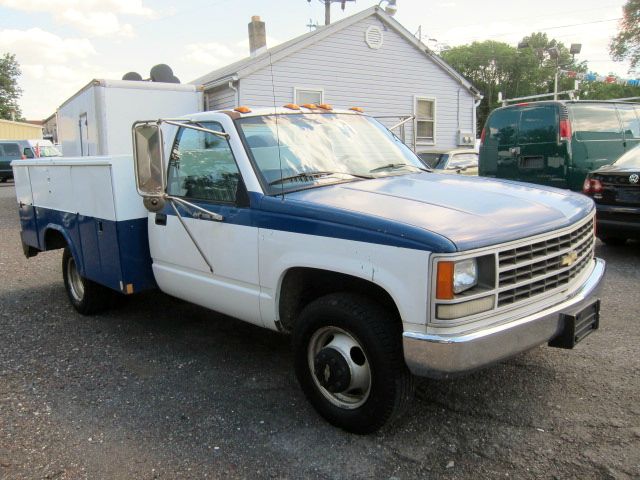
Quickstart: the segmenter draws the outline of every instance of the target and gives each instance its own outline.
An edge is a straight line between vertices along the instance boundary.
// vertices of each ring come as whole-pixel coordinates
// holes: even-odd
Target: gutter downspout
[[[235,93],[235,106],[239,106],[240,105],[239,98],[239,89],[234,86],[234,80],[230,80],[228,83],[228,87],[234,91]]]
[[[479,95],[476,97],[478,101],[474,102],[473,115],[473,125],[474,138],[477,138],[477,109],[484,97],[483,95]]]

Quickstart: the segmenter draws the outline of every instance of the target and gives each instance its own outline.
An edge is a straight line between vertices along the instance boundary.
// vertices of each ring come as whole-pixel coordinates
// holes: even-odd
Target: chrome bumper
[[[445,335],[439,334],[426,334],[414,332],[404,332],[403,337],[404,358],[409,368],[415,375],[437,378],[444,378],[484,367],[496,362],[513,356],[547,342],[561,333],[564,326],[563,315],[571,315],[578,312],[598,298],[602,280],[605,272],[605,262],[601,259],[595,259],[593,270],[582,286],[575,291],[571,297],[560,303],[541,311],[498,326],[490,327],[466,334]]]

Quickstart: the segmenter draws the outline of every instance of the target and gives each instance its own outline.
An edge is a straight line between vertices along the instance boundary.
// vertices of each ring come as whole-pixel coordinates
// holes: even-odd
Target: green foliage
[[[586,71],[586,63],[575,63],[567,47],[553,39],[549,39],[545,33],[533,33],[524,37],[520,43],[528,46],[519,49],[502,42],[491,41],[475,42],[469,45],[454,47],[442,53],[442,58],[466,78],[483,93],[484,97],[477,111],[478,126],[480,130],[489,114],[497,106],[498,92],[502,92],[503,98],[509,98],[553,92],[556,67],[582,72]],[[575,80],[560,77],[558,91],[573,89]],[[551,57],[549,52],[550,48],[557,48],[559,54],[557,60]]]
[[[19,66],[13,54],[6,53],[0,57],[0,118],[11,120],[13,111],[16,119],[21,119],[21,112],[17,102],[22,92],[17,83],[17,80],[21,73]]]
[[[625,60],[630,60],[631,70],[640,69],[640,0],[628,0],[623,7],[623,15],[618,34],[612,40],[609,46],[611,55],[613,59],[618,61]]]
[[[579,89],[579,95],[581,100],[605,100],[636,97],[640,97],[640,87],[614,84],[610,84],[602,82],[581,82]]]

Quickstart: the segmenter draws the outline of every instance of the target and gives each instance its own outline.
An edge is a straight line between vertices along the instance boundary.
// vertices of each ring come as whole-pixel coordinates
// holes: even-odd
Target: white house
[[[366,113],[378,118],[390,128],[406,119],[404,124],[394,130],[417,152],[452,149],[464,145],[473,145],[475,140],[475,111],[481,95],[471,84],[394,19],[378,7],[373,7],[269,49],[265,48],[265,27],[258,17],[253,17],[249,27],[252,56],[212,72],[190,83],[204,86],[204,110],[228,109],[240,105],[255,107],[281,106],[287,103],[328,103],[337,108],[362,107]]]

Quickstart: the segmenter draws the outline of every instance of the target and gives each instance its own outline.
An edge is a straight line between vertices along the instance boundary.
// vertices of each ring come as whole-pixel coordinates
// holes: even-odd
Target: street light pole
[[[558,100],[558,83],[560,70],[558,62],[558,58],[556,58],[556,65],[554,83],[554,100]]]

